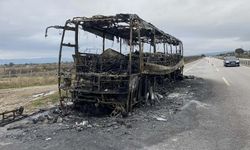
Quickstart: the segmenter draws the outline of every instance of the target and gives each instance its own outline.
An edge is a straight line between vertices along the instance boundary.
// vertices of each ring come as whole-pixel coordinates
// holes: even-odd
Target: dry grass
[[[57,82],[57,77],[55,76],[34,76],[32,77],[20,77],[4,78],[0,78],[0,89],[15,88],[19,88],[33,86],[51,85],[56,84]]]
[[[59,104],[59,95],[57,91],[56,93],[46,96],[39,98],[33,101],[26,106],[25,105],[26,111],[26,112],[30,113],[34,112],[39,109],[43,108],[47,108],[56,105],[54,104]]]

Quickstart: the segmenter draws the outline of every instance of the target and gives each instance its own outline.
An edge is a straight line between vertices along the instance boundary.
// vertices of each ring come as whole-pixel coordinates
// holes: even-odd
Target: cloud
[[[49,56],[56,57],[60,40],[60,36],[58,31],[50,31],[48,40],[44,38],[44,31],[47,26],[56,24],[63,25],[66,20],[75,16],[90,16],[98,14],[109,15],[113,15],[119,13],[136,13],[142,18],[152,23],[161,29],[179,38],[184,42],[185,54],[195,54],[204,53],[212,51],[220,51],[231,50],[242,46],[248,50],[250,46],[250,37],[249,39],[250,30],[248,26],[250,23],[250,2],[246,0],[237,1],[233,0],[157,0],[153,1],[149,0],[104,0],[70,0],[72,1],[64,0],[0,0],[0,58],[30,57],[37,56]],[[82,49],[89,47],[97,47],[101,45],[97,43],[98,39],[94,38],[82,42]]]

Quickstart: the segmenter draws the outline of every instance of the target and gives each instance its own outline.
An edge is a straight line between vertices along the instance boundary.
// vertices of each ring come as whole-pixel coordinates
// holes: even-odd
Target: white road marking
[[[219,70],[216,66],[216,71],[219,72]]]
[[[225,77],[222,77],[223,80],[227,86],[230,86],[229,82],[227,81]]]

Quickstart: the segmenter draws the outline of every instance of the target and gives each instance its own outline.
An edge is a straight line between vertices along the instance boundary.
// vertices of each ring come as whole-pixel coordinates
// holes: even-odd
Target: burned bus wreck
[[[183,68],[184,64],[183,59],[183,45],[180,40],[160,30],[150,23],[146,22],[135,14],[118,14],[114,16],[94,16],[89,18],[85,17],[76,17],[70,20],[67,20],[64,26],[49,26],[46,30],[46,35],[49,28],[63,29],[59,53],[58,79],[58,83],[61,105],[64,105],[64,102],[70,99],[75,105],[80,105],[84,106],[91,104],[97,107],[108,107],[112,109],[111,115],[115,115],[118,113],[126,114],[132,110],[133,106],[139,103],[144,103],[152,98],[154,86],[157,78],[175,78],[182,75]],[[93,53],[83,53],[79,48],[79,32],[83,30],[102,38],[102,48],[101,52]],[[70,73],[62,72],[61,65],[62,52],[64,47],[70,47],[74,49],[73,60],[74,58],[74,71]],[[105,40],[117,41],[120,44],[118,49],[105,48]],[[65,32],[74,32],[74,43],[67,43],[65,40]],[[122,46],[124,43],[129,46],[129,53],[125,53]]]

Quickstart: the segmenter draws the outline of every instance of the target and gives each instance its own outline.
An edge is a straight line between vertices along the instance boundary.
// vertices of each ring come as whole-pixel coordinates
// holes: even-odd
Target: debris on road
[[[192,100],[188,103],[195,103],[197,106],[197,108],[204,108],[209,109],[207,108],[211,106],[210,105],[205,103],[199,102],[201,101]]]
[[[161,121],[167,121],[167,119],[160,117],[156,117],[156,120]]]
[[[200,92],[196,95],[197,91],[205,90],[206,88],[203,84],[201,79],[195,80],[185,80],[173,82],[166,82],[160,85],[156,85],[155,94],[158,95],[160,103],[156,103],[150,106],[145,105],[143,106],[140,105],[132,111],[129,117],[123,118],[122,116],[112,117],[105,115],[97,117],[92,115],[87,114],[83,111],[68,108],[67,114],[63,115],[62,110],[56,107],[42,111],[21,121],[15,122],[15,126],[11,124],[7,126],[8,130],[4,131],[0,130],[0,140],[4,142],[19,142],[23,148],[25,144],[29,145],[44,146],[46,147],[48,143],[43,141],[48,141],[51,145],[55,145],[61,142],[78,144],[74,142],[76,138],[81,141],[88,141],[85,143],[81,143],[81,145],[76,145],[77,148],[83,146],[87,149],[94,149],[90,146],[104,145],[102,146],[106,148],[111,145],[117,149],[129,145],[135,146],[137,142],[145,142],[156,134],[162,134],[162,132],[168,131],[170,123],[176,120],[177,128],[178,130],[182,129],[186,129],[186,126],[190,127],[194,124],[197,124],[189,121],[195,119],[188,113],[195,114],[195,110],[192,106],[191,108],[182,110],[181,108],[186,104],[193,100],[197,100],[197,97],[201,96]],[[168,96],[172,93],[177,93],[178,90],[179,96],[178,97],[174,96],[170,98]],[[199,109],[199,104],[195,104],[195,108]],[[175,128],[172,125],[171,128]],[[34,119],[35,125],[33,122]]]
[[[24,107],[22,106],[13,110],[7,111],[0,113],[1,119],[0,126],[3,126],[14,121],[22,118],[23,117]]]
[[[48,141],[52,139],[52,138],[49,137],[44,140]]]
[[[183,76],[184,79],[194,79],[196,78],[192,75],[188,75],[190,76]]]
[[[88,121],[83,121],[79,123],[77,122],[74,124],[77,126],[86,127],[84,126],[88,125]]]
[[[176,98],[180,96],[180,93],[170,93],[168,96],[168,98]]]
[[[29,127],[28,126],[24,124],[16,124],[18,125],[14,125],[7,128],[7,130],[11,130],[22,129]]]

